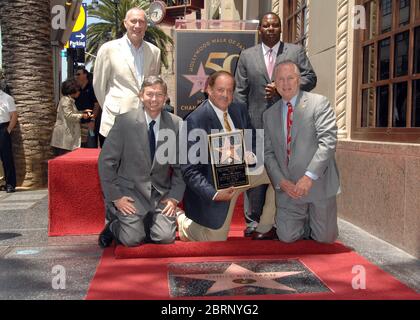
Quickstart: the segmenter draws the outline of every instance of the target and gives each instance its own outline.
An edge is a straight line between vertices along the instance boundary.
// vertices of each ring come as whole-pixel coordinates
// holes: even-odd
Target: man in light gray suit
[[[235,75],[236,82],[235,101],[243,103],[247,105],[253,127],[256,129],[263,129],[263,113],[276,102],[281,98],[276,90],[273,80],[273,71],[275,64],[285,60],[292,60],[298,65],[301,73],[301,89],[305,91],[310,91],[316,86],[317,78],[303,47],[293,44],[287,43],[280,41],[281,33],[281,21],[278,15],[273,12],[269,12],[264,15],[259,24],[259,32],[262,43],[247,49],[242,52],[239,59]],[[257,187],[246,192],[249,199],[249,208],[245,214],[248,226],[247,233],[252,231],[258,221],[259,223],[253,238],[265,237],[261,233],[268,231],[271,227],[274,221],[274,212],[269,216],[261,215],[264,203],[266,186]]]
[[[309,93],[299,90],[301,79],[298,66],[293,61],[284,61],[277,65],[275,71],[275,85],[282,98],[268,110],[263,115],[265,139],[265,167],[272,183],[275,188],[277,210],[275,219],[277,228],[277,234],[280,240],[286,242],[293,242],[303,238],[305,222],[308,218],[311,231],[310,237],[318,242],[331,243],[338,237],[336,196],[339,192],[339,175],[335,160],[335,154],[337,139],[337,128],[335,114],[326,97],[316,94]]]
[[[179,166],[179,152],[178,147],[179,127],[181,118],[162,110],[167,97],[167,87],[164,81],[158,76],[145,77],[140,94],[141,106],[136,110],[115,117],[115,123],[109,134],[100,154],[98,165],[101,184],[106,204],[107,216],[109,221],[99,237],[98,244],[103,248],[109,246],[114,239],[126,246],[136,246],[144,242],[163,243],[170,243],[175,240],[177,204],[183,197],[185,186]]]
[[[102,45],[98,52],[97,57],[95,62],[93,84],[95,94],[102,109],[102,115],[100,129],[100,133],[103,137],[107,136],[109,131],[113,125],[115,116],[138,108],[139,102],[139,92],[144,78],[151,75],[160,75],[160,49],[148,42],[143,40],[147,27],[146,15],[143,9],[136,8],[129,9],[124,20],[124,25],[128,32],[122,38],[110,41]]]

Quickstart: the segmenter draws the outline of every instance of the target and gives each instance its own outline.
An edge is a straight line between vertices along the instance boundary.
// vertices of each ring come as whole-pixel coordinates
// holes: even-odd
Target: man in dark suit
[[[144,79],[140,93],[141,106],[137,109],[116,117],[115,123],[109,133],[99,157],[99,174],[106,205],[108,223],[99,237],[99,246],[108,247],[114,239],[126,246],[137,246],[144,242],[163,243],[170,243],[175,240],[177,203],[183,198],[185,186],[179,166],[179,152],[177,147],[178,143],[180,118],[174,115],[162,110],[167,96],[167,87],[164,81],[158,76],[149,76]],[[169,140],[164,143],[165,137]]]
[[[265,138],[265,167],[275,189],[277,211],[276,216],[277,234],[280,240],[287,242],[292,242],[305,237],[305,222],[309,221],[310,232],[309,236],[313,239],[320,242],[331,243],[336,240],[338,233],[336,196],[340,191],[339,175],[335,159],[335,154],[337,139],[337,129],[335,113],[326,97],[316,94],[300,91],[300,78],[298,65],[291,61],[285,61],[276,66],[275,81],[276,87],[282,98],[265,113],[263,118]]]
[[[259,24],[259,32],[262,43],[247,49],[242,52],[239,59],[235,75],[236,82],[235,101],[247,104],[251,122],[255,129],[263,129],[263,112],[281,98],[276,90],[273,80],[273,70],[275,65],[280,62],[286,60],[292,60],[298,65],[301,73],[301,90],[310,91],[316,86],[317,78],[305,51],[301,46],[280,41],[281,31],[281,21],[278,15],[270,11],[264,15]],[[261,186],[246,192],[249,200],[249,205],[245,200],[245,217],[248,227],[245,231],[246,236],[250,234],[254,231],[260,234],[270,230],[274,222],[274,215],[266,216],[262,214],[262,206],[264,205],[265,193],[268,186]]]
[[[208,82],[208,93],[209,99],[204,102],[186,118],[188,135],[188,158],[187,163],[180,166],[187,186],[184,199],[185,214],[178,215],[178,229],[181,241],[223,241],[227,239],[231,220],[237,198],[241,192],[245,191],[248,187],[237,189],[232,187],[216,191],[213,178],[212,167],[208,154],[208,146],[207,135],[221,130],[228,132],[238,129],[244,129],[253,130],[245,104],[232,103],[235,83],[234,77],[226,71],[218,71],[210,76]],[[269,183],[268,176],[253,152],[250,152],[248,147],[248,152],[244,153],[248,164],[256,163],[255,175],[249,175],[249,181],[252,187],[260,184]],[[193,135],[199,136],[199,139],[191,139]],[[197,162],[192,158],[197,155]]]

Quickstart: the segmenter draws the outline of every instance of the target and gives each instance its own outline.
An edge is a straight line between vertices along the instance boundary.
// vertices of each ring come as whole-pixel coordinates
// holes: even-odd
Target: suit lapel
[[[210,119],[210,128],[213,129],[223,130],[223,125],[221,124],[217,115],[210,104],[210,103],[211,102],[207,101],[205,106],[208,116],[209,121]]]
[[[257,60],[256,58],[257,65],[257,69],[258,67],[262,72],[267,83],[271,83],[272,82],[268,75],[267,68],[266,66],[262,48],[262,44],[259,44],[256,48],[257,52],[256,53]]]
[[[134,58],[132,54],[131,53],[130,48],[129,48],[125,38],[123,37],[120,42],[121,51],[123,54],[124,59],[128,65],[132,75],[138,87],[139,87],[139,85],[136,74],[134,62]]]
[[[141,148],[143,150],[145,158],[146,158],[146,162],[151,169],[152,165],[151,160],[151,155],[149,145],[148,131],[148,127],[144,113],[144,109],[141,105],[138,110],[139,110],[137,120],[138,128],[137,133]]]
[[[299,129],[302,123],[303,116],[304,110],[306,106],[307,100],[307,98],[303,91],[299,91],[298,97],[296,101],[296,104],[293,111],[293,122],[291,135],[292,139],[291,145],[292,149],[293,149]]]
[[[244,125],[241,120],[240,116],[238,112],[234,112],[236,111],[232,105],[228,108],[229,117],[230,116],[233,123],[236,129],[243,129],[244,127]]]
[[[169,120],[170,121],[169,115],[162,111],[161,113],[160,120],[159,130],[169,129],[171,128],[170,124]],[[158,140],[157,143],[156,148],[156,152],[159,148],[164,142],[163,140]],[[158,162],[157,161],[153,161],[152,168],[153,171],[158,164]],[[161,136],[159,136],[159,139],[163,137]]]

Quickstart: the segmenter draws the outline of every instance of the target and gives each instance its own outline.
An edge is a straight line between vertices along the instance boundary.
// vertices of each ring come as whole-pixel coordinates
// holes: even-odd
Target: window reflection
[[[384,80],[389,78],[390,76],[389,72],[390,60],[390,37],[379,42],[378,47],[379,52],[378,57],[378,76],[379,80]]]
[[[396,77],[406,75],[408,72],[408,59],[409,37],[409,33],[408,31],[396,35],[395,38],[395,75]]]
[[[388,109],[389,87],[390,86],[386,85],[377,88],[377,98],[376,119],[376,127],[387,127],[388,125]]]
[[[414,73],[420,73],[420,27],[417,27],[415,30],[415,39],[414,44],[415,42],[414,53]]]
[[[399,11],[399,26],[403,26],[408,24],[410,19],[410,0],[400,0]]]
[[[382,0],[380,1],[381,5],[381,33],[383,33],[387,32],[391,30],[392,22],[392,0]]]
[[[413,82],[413,103],[412,122],[412,127],[420,127],[420,80],[416,80],[414,81]]]
[[[407,93],[407,82],[401,82],[403,83],[394,84],[393,89],[394,87],[394,93],[393,91],[394,96],[393,107],[393,127],[406,127],[406,121]]]

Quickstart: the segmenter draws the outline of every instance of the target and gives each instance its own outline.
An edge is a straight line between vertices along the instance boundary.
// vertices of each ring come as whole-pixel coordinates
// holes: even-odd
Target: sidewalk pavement
[[[29,299],[55,300],[70,299],[75,300],[84,299],[103,251],[97,245],[97,236],[82,236],[48,237],[48,190],[23,191],[18,189],[16,193],[8,194],[4,191],[0,192],[0,300]],[[357,252],[413,289],[420,293],[420,260],[389,244],[371,235],[359,228],[343,220],[339,220],[340,241]],[[56,274],[65,272],[65,283],[58,284]]]

